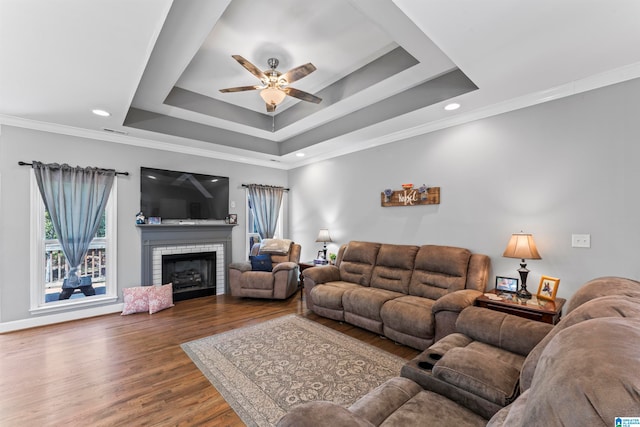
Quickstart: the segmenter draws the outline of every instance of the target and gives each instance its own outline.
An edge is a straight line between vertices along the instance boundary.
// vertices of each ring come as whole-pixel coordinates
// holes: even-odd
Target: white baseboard
[[[123,303],[117,303],[103,306],[68,312],[36,317],[28,319],[24,319],[0,323],[0,333],[5,333],[25,329],[49,325],[64,322],[120,312],[123,310]]]

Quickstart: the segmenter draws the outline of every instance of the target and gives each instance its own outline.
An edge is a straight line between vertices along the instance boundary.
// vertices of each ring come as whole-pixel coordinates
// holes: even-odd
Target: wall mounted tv
[[[229,214],[229,178],[225,177],[141,167],[140,181],[141,185],[141,210],[146,217],[160,217],[164,219],[197,219],[224,220]]]

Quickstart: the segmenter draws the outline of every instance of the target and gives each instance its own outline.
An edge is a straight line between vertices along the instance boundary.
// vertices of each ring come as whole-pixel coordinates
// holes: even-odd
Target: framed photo
[[[154,225],[158,225],[161,224],[161,217],[149,217],[148,220],[148,224]]]
[[[496,276],[496,282],[495,286],[497,292],[504,292],[513,293],[517,292],[518,288],[519,280],[515,278],[500,276]]]
[[[555,300],[556,295],[560,281],[560,279],[547,276],[543,275],[540,280],[537,296],[540,299],[551,300]]]
[[[237,224],[237,214],[229,214],[229,216],[227,218],[227,223],[230,224]]]

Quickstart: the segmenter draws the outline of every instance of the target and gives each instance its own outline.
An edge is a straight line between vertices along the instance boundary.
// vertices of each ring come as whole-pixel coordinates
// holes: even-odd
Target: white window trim
[[[44,243],[44,228],[45,208],[33,171],[31,175],[30,204],[31,208],[30,241],[30,313],[35,314],[40,314],[104,304],[117,301],[117,257],[116,253],[117,243],[117,178],[114,180],[110,196],[105,210],[107,217],[108,226],[106,232],[106,248],[109,258],[106,268],[106,291],[104,295],[99,295],[83,298],[44,303],[45,266],[43,254],[45,250]]]

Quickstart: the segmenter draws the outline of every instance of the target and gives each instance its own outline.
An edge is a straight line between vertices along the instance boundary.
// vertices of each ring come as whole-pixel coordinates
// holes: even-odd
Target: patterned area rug
[[[290,315],[183,344],[182,348],[222,395],[247,426],[272,426],[293,407],[302,403],[315,400],[324,400],[347,406],[389,378],[399,375],[401,367],[406,361],[401,358],[297,315]]]

